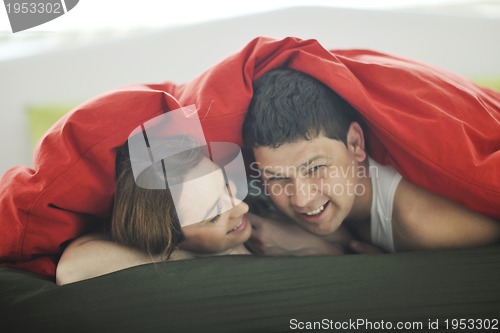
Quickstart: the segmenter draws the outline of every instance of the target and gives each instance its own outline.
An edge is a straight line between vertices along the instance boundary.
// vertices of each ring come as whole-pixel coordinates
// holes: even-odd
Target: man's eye
[[[272,176],[274,177],[269,177],[267,180],[267,182],[276,182],[283,181],[287,179],[286,177]]]
[[[309,175],[317,175],[321,169],[325,167],[325,165],[318,165],[316,166],[315,166],[309,169],[308,172]]]

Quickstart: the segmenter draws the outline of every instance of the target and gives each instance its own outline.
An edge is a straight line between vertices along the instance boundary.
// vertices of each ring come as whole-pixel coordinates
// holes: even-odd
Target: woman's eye
[[[213,218],[210,220],[209,221],[210,223],[214,223],[217,222],[220,217],[220,213],[219,215],[217,215]]]
[[[221,215],[222,206],[220,202],[220,200],[217,204],[217,215],[211,219],[210,218],[209,223],[213,223],[217,222],[218,218],[219,219]]]

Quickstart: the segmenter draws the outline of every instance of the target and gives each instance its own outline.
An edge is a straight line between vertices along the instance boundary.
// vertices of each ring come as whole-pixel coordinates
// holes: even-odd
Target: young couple
[[[115,205],[109,231],[85,235],[72,242],[65,250],[58,265],[56,279],[59,284],[70,283],[141,264],[191,258],[203,255],[246,254],[252,253],[271,255],[326,255],[330,254],[387,252],[481,246],[500,242],[500,223],[409,183],[392,167],[379,165],[367,155],[362,122],[353,108],[333,91],[315,79],[293,70],[282,68],[269,71],[254,83],[254,95],[243,126],[244,145],[252,152],[262,185],[261,189],[271,199],[272,207],[260,215],[248,214],[248,205],[243,202],[224,204],[228,199],[222,193],[232,193],[231,185],[208,156],[196,148],[179,155],[161,168],[146,168],[140,177],[163,178],[166,170],[179,170],[177,183],[182,185],[181,191],[145,189],[139,186],[133,174],[127,143],[118,151]],[[217,176],[208,178],[192,189],[189,180],[212,169]],[[207,213],[202,217],[185,218],[194,208]],[[176,146],[175,137],[164,144]]]

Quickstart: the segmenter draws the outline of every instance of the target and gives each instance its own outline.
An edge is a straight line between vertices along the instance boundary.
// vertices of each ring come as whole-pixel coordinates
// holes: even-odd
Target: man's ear
[[[349,127],[347,134],[347,147],[350,152],[354,154],[354,156],[358,162],[363,162],[367,157],[365,149],[364,134],[363,130],[359,123],[355,122],[352,122]]]

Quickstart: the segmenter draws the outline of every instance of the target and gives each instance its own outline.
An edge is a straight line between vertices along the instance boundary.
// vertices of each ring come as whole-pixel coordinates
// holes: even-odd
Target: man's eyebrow
[[[312,164],[319,159],[325,158],[325,156],[321,155],[316,155],[300,165],[299,168],[306,167],[307,167]]]
[[[325,158],[325,156],[323,155],[317,155],[309,159],[305,162],[301,164],[297,167],[295,167],[299,170],[302,168],[306,168],[310,165],[312,164],[319,159]],[[267,168],[259,168],[259,170],[263,173],[261,174],[266,174],[277,175],[277,174],[281,176],[281,172],[277,171],[273,171],[266,167]]]

